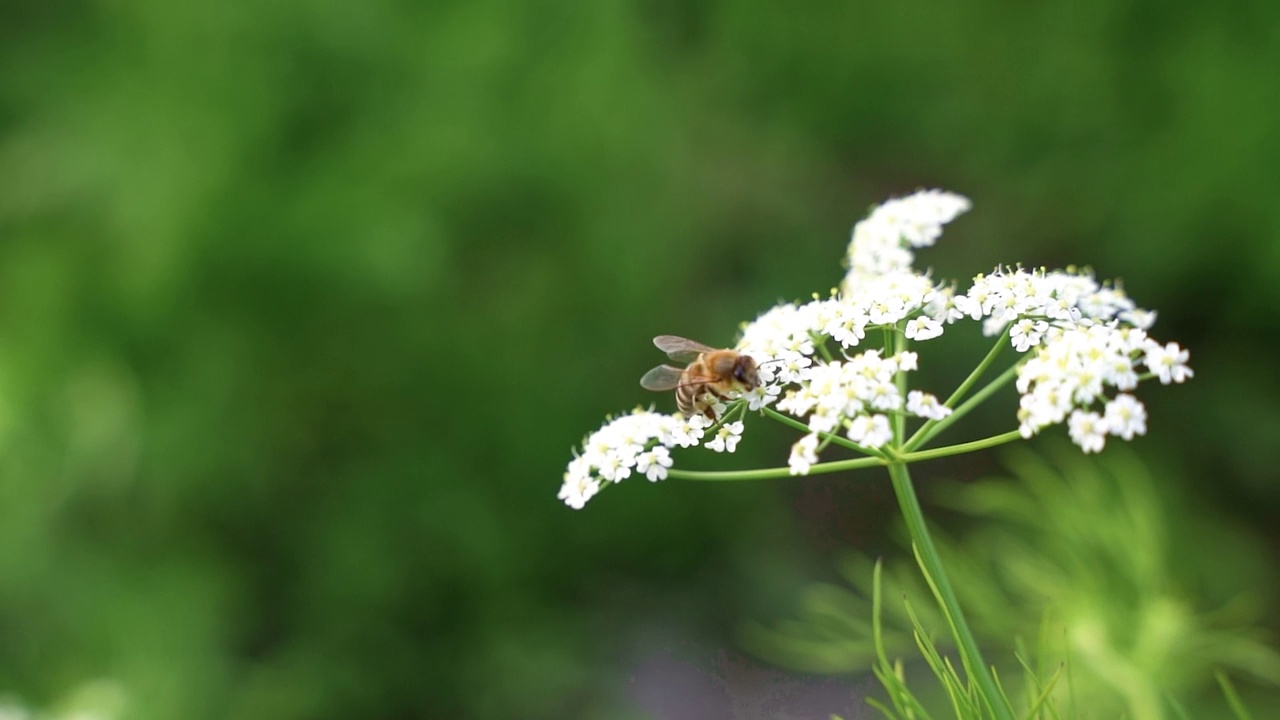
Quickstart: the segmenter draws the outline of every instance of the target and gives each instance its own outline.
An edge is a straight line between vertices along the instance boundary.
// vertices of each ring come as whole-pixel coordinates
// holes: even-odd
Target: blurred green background
[[[1151,435],[1132,444],[1197,514],[1220,517],[1241,540],[1225,546],[1185,543],[1222,572],[1210,598],[1244,592],[1274,599],[1280,382],[1275,371],[1280,303],[1280,5],[1263,1],[1192,5],[1089,1],[1032,8],[999,3],[523,2],[15,2],[0,4],[0,689],[42,708],[98,677],[119,684],[131,718],[721,718],[726,705],[679,704],[689,674],[715,676],[743,618],[784,614],[805,581],[831,573],[831,553],[846,547],[877,552],[894,502],[882,477],[733,485],[628,483],[573,513],[554,498],[571,448],[607,414],[652,401],[635,382],[658,358],[647,339],[668,332],[728,345],[737,326],[780,299],[802,298],[836,284],[848,231],[872,203],[925,186],[968,194],[975,205],[920,262],[962,280],[999,263],[1091,265],[1162,315],[1153,334],[1190,346],[1197,379],[1183,388],[1144,387]],[[791,437],[771,428],[726,464],[780,465]],[[930,467],[922,476],[974,477],[995,457]],[[983,418],[993,433],[1013,426],[1012,404]],[[938,388],[965,369],[934,368]]]

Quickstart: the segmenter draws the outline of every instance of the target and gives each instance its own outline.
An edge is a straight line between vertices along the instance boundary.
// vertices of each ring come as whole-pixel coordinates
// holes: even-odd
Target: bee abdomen
[[[699,371],[705,369],[700,362],[692,365],[686,370],[681,384],[676,391],[677,408],[686,416],[692,416],[696,414],[704,414],[709,418],[714,419],[714,414],[711,409],[711,401],[707,396],[716,399],[724,399],[725,395],[718,387],[713,378],[707,377],[705,373]]]
[[[704,384],[695,381],[695,382],[683,384],[677,388],[676,395],[677,406],[681,413],[687,416],[691,416],[701,411],[696,406],[698,397],[703,391]]]

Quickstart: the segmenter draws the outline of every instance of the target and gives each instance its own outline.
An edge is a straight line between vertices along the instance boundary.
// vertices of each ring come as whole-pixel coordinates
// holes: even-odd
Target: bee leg
[[[725,400],[726,396],[718,391],[714,388],[708,388],[704,397],[704,413],[711,421],[718,421],[719,419],[714,413],[713,405],[717,402],[721,402]],[[712,401],[708,402],[705,396],[709,396]]]
[[[712,406],[718,402],[724,402],[725,398],[723,393],[714,388],[707,388],[707,395],[713,398],[715,402],[705,402],[706,399],[704,395],[704,399],[703,415],[707,415],[707,419],[714,421],[713,428],[718,428],[721,418],[717,418],[716,413]]]

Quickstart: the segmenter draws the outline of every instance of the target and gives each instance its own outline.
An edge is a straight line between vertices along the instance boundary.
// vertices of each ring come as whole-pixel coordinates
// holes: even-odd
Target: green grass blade
[[[1006,692],[1002,684],[998,673],[994,665],[990,669],[997,688],[998,694],[998,698],[1004,705],[1012,717],[1014,710]]]
[[[1045,684],[1039,696],[1030,707],[1025,717],[1028,720],[1033,720],[1051,696],[1052,691],[1063,672],[1064,667],[1060,666],[1058,670],[1053,674]],[[1055,719],[1058,715],[1053,710],[1050,704],[1048,708]]]
[[[883,640],[881,592],[882,588],[882,560],[877,558],[873,573],[872,610],[872,621],[873,639],[876,655],[881,665],[887,668],[891,666],[887,658]]]
[[[900,717],[887,706],[874,698],[869,697],[864,700],[868,705],[882,713],[889,720],[900,720]]]
[[[1215,676],[1227,700],[1228,704],[1238,720],[1252,720],[1251,716],[1236,692],[1233,685],[1225,674],[1220,671],[1216,671]]]
[[[904,595],[903,604],[913,629],[914,638],[925,660],[946,691],[957,717],[967,717],[962,711],[961,700],[966,707],[970,705],[964,683],[955,671],[951,663],[943,658],[928,635],[912,605]]]
[[[1176,720],[1193,720],[1179,701],[1171,697],[1167,697],[1169,705],[1172,710]]]

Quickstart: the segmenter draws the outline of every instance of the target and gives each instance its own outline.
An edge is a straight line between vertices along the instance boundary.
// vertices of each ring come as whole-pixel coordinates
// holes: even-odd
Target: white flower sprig
[[[685,448],[700,445],[707,430],[714,423],[702,414],[685,418],[679,414],[669,415],[638,409],[629,414],[611,419],[584,440],[582,453],[575,456],[565,472],[559,498],[571,507],[579,509],[607,483],[618,483],[636,473],[653,482],[665,479],[673,462],[669,450],[678,447]],[[737,422],[719,428],[718,435],[704,446],[719,452],[733,452],[741,437],[743,422]]]
[[[994,438],[988,445],[1032,436],[1051,425],[1067,423],[1069,437],[1085,452],[1101,451],[1108,436],[1129,440],[1146,432],[1147,410],[1132,392],[1143,379],[1158,378],[1162,384],[1180,383],[1192,377],[1187,351],[1175,343],[1162,344],[1147,336],[1157,314],[1138,308],[1118,285],[1097,282],[1089,271],[1000,268],[977,276],[963,293],[912,268],[914,250],[936,243],[944,226],[971,207],[966,197],[931,189],[886,202],[855,226],[846,256],[847,273],[839,290],[807,302],[778,304],[744,326],[736,349],[759,362],[761,384],[712,408],[717,420],[640,411],[614,419],[588,438],[581,453],[569,465],[559,497],[578,509],[604,485],[621,481],[635,472],[657,481],[674,473],[670,449],[700,444],[715,452],[733,452],[742,437],[742,414],[758,411],[807,433],[793,444],[785,473],[805,475],[819,466],[828,471],[855,465],[818,461],[822,450],[832,443],[862,453],[875,462],[902,461],[1003,384],[1013,380],[1020,395],[1017,430]],[[986,360],[947,401],[909,385],[908,373],[917,369],[918,355],[905,349],[908,342],[929,342],[961,320],[980,321],[984,335],[1001,337]],[[1007,372],[966,399],[968,393],[1005,343],[1021,356]],[[953,451],[924,450],[931,458],[977,448],[972,442]],[[910,438],[905,437],[906,420],[924,421]],[[742,471],[754,478],[776,471]]]
[[[933,245],[940,236],[943,226],[970,209],[971,203],[966,197],[939,190],[925,190],[906,197],[890,200],[874,208],[868,217],[855,225],[847,254],[848,274],[845,280],[845,289],[856,287],[862,280],[898,273],[910,273],[914,257],[912,249]]]

